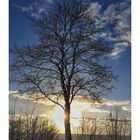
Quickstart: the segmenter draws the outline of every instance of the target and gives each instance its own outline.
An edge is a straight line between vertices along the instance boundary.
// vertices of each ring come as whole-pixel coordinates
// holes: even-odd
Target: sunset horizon
[[[95,120],[100,123],[105,123],[106,120],[109,119],[109,115],[111,114],[115,117],[116,109],[118,109],[120,119],[122,119],[122,117],[124,117],[129,121],[131,121],[131,101],[129,100],[112,100],[105,98],[102,101],[102,103],[94,102],[89,98],[91,97],[84,97],[80,95],[73,101],[71,109],[72,110],[71,114],[71,118],[72,134],[73,134],[77,133],[73,130],[79,127],[83,116],[85,120],[86,118],[88,121]],[[32,94],[23,94],[17,91],[10,91],[9,98],[10,111],[12,112],[12,108],[17,113],[17,117],[21,112],[22,116],[24,116],[26,111],[27,106],[29,106],[29,110],[31,111],[27,112],[30,114],[35,107],[35,117],[37,112],[41,118],[48,119],[54,123],[58,129],[59,130],[59,134],[64,134],[64,119],[63,121],[64,115],[64,111],[57,105],[44,98],[43,99],[39,99],[40,96],[41,98],[41,93],[38,98],[33,96],[37,95],[38,96],[39,95],[34,93]],[[45,105],[41,111],[41,109],[40,105]],[[107,135],[104,133],[102,133],[102,135]],[[16,101],[16,106],[15,104]],[[20,111],[22,110],[23,112]]]

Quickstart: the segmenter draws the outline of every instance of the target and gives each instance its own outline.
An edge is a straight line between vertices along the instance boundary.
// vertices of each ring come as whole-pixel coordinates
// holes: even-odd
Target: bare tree
[[[94,99],[92,100],[100,101],[101,97],[105,95],[111,91],[113,86],[112,86],[111,82],[115,77],[110,67],[104,64],[104,59],[106,59],[111,50],[110,46],[106,48],[101,40],[94,39],[94,35],[98,33],[96,20],[90,17],[88,11],[89,4],[85,3],[80,0],[62,0],[58,1],[55,1],[55,3],[51,4],[51,8],[46,8],[46,12],[40,15],[40,18],[32,18],[33,25],[36,29],[37,34],[39,38],[39,43],[35,45],[28,45],[19,48],[15,48],[11,50],[12,58],[14,55],[15,59],[13,61],[11,70],[13,70],[16,72],[14,80],[21,85],[21,89],[27,92],[33,92],[37,93],[39,92],[43,94],[43,96],[47,98],[54,103],[62,107],[65,113],[64,121],[65,127],[65,140],[71,140],[70,117],[70,110],[71,104],[75,96],[80,94],[85,95],[89,95]],[[59,100],[63,99],[65,103],[63,105]]]
[[[96,119],[98,118],[90,118],[86,116],[87,115],[83,113],[80,121],[80,125],[78,127],[74,128],[74,133],[77,135],[75,135],[77,140],[94,140],[99,139],[103,130],[103,126],[100,124],[102,124],[101,122]]]

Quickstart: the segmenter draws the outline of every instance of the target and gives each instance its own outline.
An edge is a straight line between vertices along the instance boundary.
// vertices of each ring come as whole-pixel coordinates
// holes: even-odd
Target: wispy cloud
[[[31,3],[28,5],[22,6],[24,5],[20,6],[22,5],[14,5],[22,12],[24,12],[30,15],[31,17],[39,19],[41,16],[41,14],[46,12],[47,8],[47,6],[53,2],[53,0],[37,0],[39,1],[35,1]]]
[[[127,42],[117,42],[119,43],[114,43],[114,45],[113,49],[109,55],[110,58],[115,60],[119,58],[126,49],[128,47],[129,43]]]
[[[45,98],[43,98],[44,96],[43,95],[39,93],[35,94],[31,94],[23,93],[23,94],[18,91],[10,91],[10,95],[9,93],[10,97],[18,98],[16,99],[23,100],[27,100],[31,102],[42,104],[47,105],[55,105],[53,103]]]
[[[131,107],[129,106],[122,106],[122,110],[129,112],[131,112]]]
[[[119,106],[130,105],[130,101],[128,100],[110,100],[104,99],[103,103],[101,104],[108,106]]]
[[[95,2],[91,3],[87,11],[89,13],[90,17],[94,18],[101,14],[102,4],[101,6],[98,2]]]

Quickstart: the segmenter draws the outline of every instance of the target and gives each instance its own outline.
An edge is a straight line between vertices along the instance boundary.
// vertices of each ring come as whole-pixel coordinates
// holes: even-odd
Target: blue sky
[[[108,98],[120,100],[130,100],[131,98],[131,41],[130,37],[131,31],[131,25],[130,20],[131,22],[130,16],[131,18],[130,12],[131,8],[130,7],[131,5],[130,0],[123,0],[125,1],[120,0],[116,1],[117,0],[108,0],[110,1],[98,0],[99,1],[87,0],[90,2],[91,18],[92,16],[96,16],[101,27],[103,32],[100,36],[101,38],[105,38],[106,44],[111,46],[115,48],[109,58],[108,62],[112,67],[114,71],[115,74],[119,75],[119,79],[118,82],[114,82],[114,86],[117,88],[113,91],[112,95],[109,95]],[[10,11],[9,9],[10,15],[10,32],[9,37],[10,35],[9,42],[10,48],[12,48],[15,44],[22,47],[24,44],[29,43],[35,43],[37,42],[37,38],[34,32],[36,32],[35,31],[29,19],[28,18],[28,14],[32,14],[34,12],[30,9],[33,7],[37,8],[38,10],[42,7],[40,3],[50,3],[53,1],[49,0],[41,0],[37,1],[38,3],[35,2],[35,0],[21,1],[23,0],[10,0]],[[14,90],[14,87],[10,86],[10,89]],[[116,24],[117,21],[117,26]]]

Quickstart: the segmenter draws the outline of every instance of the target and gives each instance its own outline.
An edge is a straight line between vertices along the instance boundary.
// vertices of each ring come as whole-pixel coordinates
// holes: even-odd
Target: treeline
[[[45,117],[45,118],[40,116],[40,114],[37,110],[36,106],[30,106],[30,104],[27,104],[27,107],[24,107],[24,112],[23,109],[16,111],[17,106],[15,101],[15,104],[12,109],[12,106],[9,113],[9,140],[62,140],[63,138],[62,139],[63,136],[59,134],[59,131],[55,125],[55,124]],[[115,113],[110,113],[107,117],[102,120],[97,118],[93,119],[94,118],[88,118],[85,113],[82,116],[80,120],[80,125],[77,127],[72,128],[73,130],[73,140],[131,140],[131,121],[125,116],[120,115],[120,114],[116,107]]]
[[[74,138],[75,136],[74,140],[131,140],[131,120],[129,119],[125,116],[120,114],[118,110],[116,109],[114,114],[110,113],[107,117],[102,120],[97,118],[93,119],[94,118],[88,118],[87,119],[86,114],[83,114],[81,119],[80,126],[76,128],[74,128],[74,134],[75,132]]]

